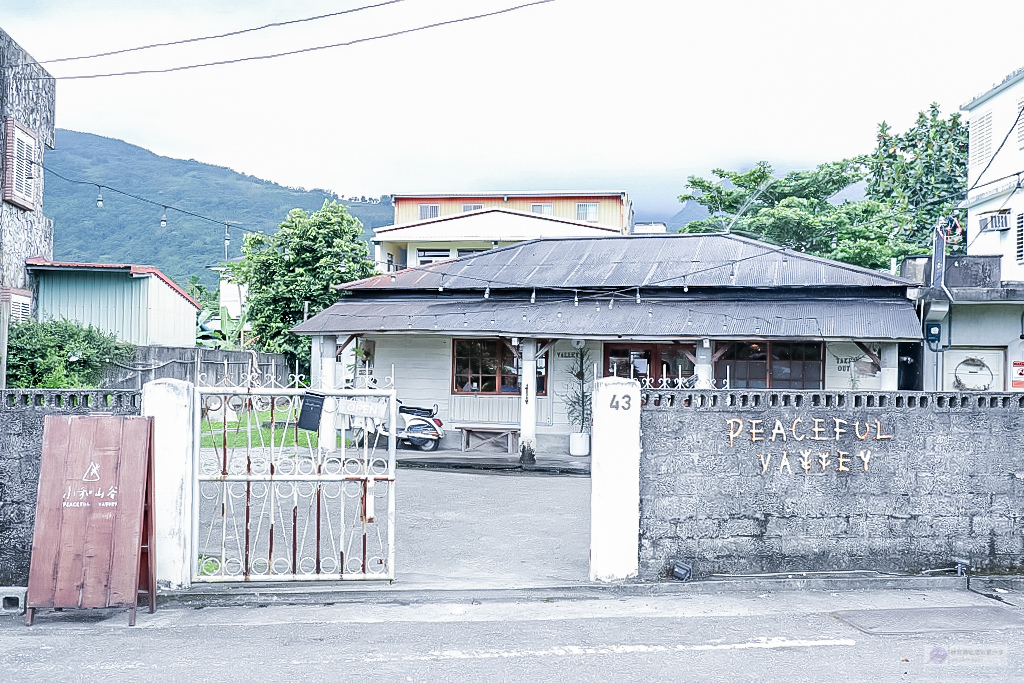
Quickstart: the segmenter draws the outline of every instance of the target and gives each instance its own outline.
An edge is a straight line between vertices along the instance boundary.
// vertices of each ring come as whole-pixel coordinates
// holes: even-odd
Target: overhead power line
[[[1024,107],[1022,107],[1013,123],[1007,132],[999,146],[991,157],[986,165],[982,170],[975,181],[968,190],[964,198],[973,190],[977,187],[985,173],[990,167],[996,157],[1002,149],[1010,136],[1024,115]]]
[[[21,80],[46,80],[50,78],[57,80],[78,80],[125,76],[169,73],[195,69],[271,59],[360,44],[414,33],[436,28],[505,14],[531,7],[553,2],[556,0],[535,0],[535,1],[484,13],[431,23],[415,27],[337,43],[309,47],[277,53],[258,55],[157,69],[144,69],[127,71],[52,77],[22,77]]]
[[[387,0],[387,1],[335,12],[297,19],[275,22],[253,27],[212,35],[195,37],[173,41],[150,44],[87,55],[58,58],[48,60],[38,61],[37,64],[48,64],[61,63],[112,56],[152,49],[193,43],[236,36],[263,30],[326,19],[399,3],[407,0]]]
[[[221,226],[236,228],[245,232],[259,233],[263,231],[243,227],[235,221],[216,219],[168,204],[143,197],[111,186],[103,183],[70,178],[42,164],[36,164],[42,167],[44,171],[51,174],[60,179],[70,183],[96,187],[102,194],[102,190],[106,190],[158,207],[162,207],[165,211],[170,210]]]

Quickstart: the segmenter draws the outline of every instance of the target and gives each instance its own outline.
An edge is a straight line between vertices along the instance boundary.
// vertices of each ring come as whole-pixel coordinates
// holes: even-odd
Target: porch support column
[[[694,371],[697,378],[696,388],[701,389],[707,389],[714,388],[714,375],[712,355],[712,347],[709,339],[704,339],[699,342],[696,349],[696,361]]]
[[[337,343],[337,336],[323,336],[320,342],[320,389],[326,391],[335,390],[335,378]],[[326,410],[332,402],[336,405],[336,399],[326,399],[324,403],[324,409],[321,414],[318,432],[318,443],[321,451],[335,450],[337,440],[335,420],[336,416],[336,410]]]
[[[537,399],[536,394],[537,361],[536,359],[537,343],[535,339],[521,339],[520,344],[521,361],[520,400],[520,464],[534,464],[536,453]]]
[[[336,379],[335,374],[336,365],[337,337],[333,336],[325,336],[320,338],[320,349],[319,388],[326,390],[332,390],[336,388],[335,383]]]
[[[885,343],[881,345],[881,352],[880,356],[881,364],[881,391],[896,391],[898,388],[898,343]]]

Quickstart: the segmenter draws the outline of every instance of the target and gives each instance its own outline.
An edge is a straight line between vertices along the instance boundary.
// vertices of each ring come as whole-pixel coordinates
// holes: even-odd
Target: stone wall
[[[645,579],[666,575],[675,560],[691,561],[698,575],[852,569],[911,572],[950,566],[960,557],[982,571],[1020,571],[1024,564],[1024,398],[1019,394],[993,394],[728,391],[676,391],[650,394],[642,415],[640,573]]]
[[[54,389],[50,390],[23,390],[0,391],[0,585],[27,585],[42,444],[43,423],[45,415],[84,415],[100,411],[117,415],[136,415],[140,413],[141,393],[134,391],[79,390]]]
[[[39,166],[33,169],[35,200],[35,210],[26,210],[0,200],[0,287],[29,288],[24,266],[25,258],[38,256],[53,259],[53,222],[43,215],[43,149],[54,147],[55,82],[50,75],[7,34],[0,29],[0,164],[5,163],[7,145],[6,118],[12,118],[35,133],[37,143],[36,158]],[[5,168],[0,168],[0,182],[3,182]]]

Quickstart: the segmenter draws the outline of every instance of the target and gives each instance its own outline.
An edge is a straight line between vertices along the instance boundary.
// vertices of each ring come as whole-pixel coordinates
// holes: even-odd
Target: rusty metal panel
[[[147,494],[151,496],[152,417],[64,416],[51,415],[45,418],[37,504],[26,606],[31,610],[43,607],[66,608],[131,607],[133,623],[139,587],[141,553],[145,554],[151,612],[154,606],[152,583],[153,552],[148,546],[152,516],[146,517]]]

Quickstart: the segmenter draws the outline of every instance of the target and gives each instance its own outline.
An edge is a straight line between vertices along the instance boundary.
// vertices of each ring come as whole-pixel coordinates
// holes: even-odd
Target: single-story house
[[[38,321],[66,319],[93,326],[123,341],[140,346],[162,346],[195,347],[197,313],[202,306],[155,266],[124,264],[59,262],[38,258],[26,259],[26,267],[36,286],[35,314]]]
[[[906,291],[911,280],[813,256],[730,234],[664,234],[626,237],[538,239],[341,285],[342,299],[292,330],[312,338],[314,386],[333,384],[338,351],[355,341],[364,347],[368,374],[393,377],[399,398],[411,404],[438,404],[440,418],[450,425],[517,424],[523,448],[563,448],[572,430],[569,419],[581,352],[587,359],[587,375],[634,377],[650,388],[677,386],[828,390],[917,388],[913,370],[902,359],[920,358],[921,324]]]

